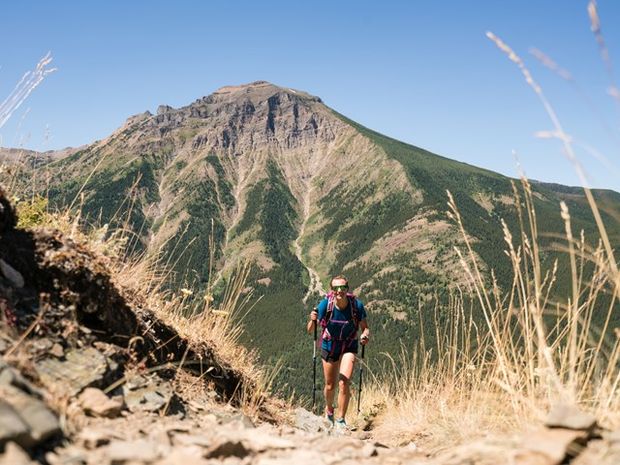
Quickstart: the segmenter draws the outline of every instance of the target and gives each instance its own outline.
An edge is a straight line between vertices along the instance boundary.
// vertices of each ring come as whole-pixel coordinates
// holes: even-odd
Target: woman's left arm
[[[360,327],[362,331],[360,338],[362,343],[362,344],[366,344],[368,342],[370,335],[368,324],[366,319],[364,319],[360,321]]]

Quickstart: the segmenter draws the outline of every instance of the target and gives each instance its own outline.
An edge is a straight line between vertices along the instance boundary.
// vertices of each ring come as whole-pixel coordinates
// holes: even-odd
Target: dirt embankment
[[[252,380],[246,379],[217,356],[217,352],[206,345],[185,340],[171,327],[160,321],[153,312],[141,305],[140,297],[114,285],[106,261],[58,231],[46,229],[26,230],[16,228],[17,217],[6,196],[0,190],[0,355],[0,450],[10,441],[35,451],[49,449],[72,428],[64,428],[59,416],[66,415],[66,408],[87,388],[105,389],[110,396],[121,396],[123,409],[135,403],[157,412],[164,405],[169,412],[185,410],[181,400],[166,383],[176,377],[179,365],[217,398],[234,406],[242,403],[241,394],[252,389]],[[40,431],[41,417],[48,423]]]

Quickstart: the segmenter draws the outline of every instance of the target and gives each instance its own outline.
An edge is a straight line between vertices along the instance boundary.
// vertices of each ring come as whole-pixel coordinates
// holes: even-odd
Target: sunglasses
[[[337,286],[332,286],[332,290],[335,291],[345,291],[349,289],[349,286],[347,285],[341,285]]]

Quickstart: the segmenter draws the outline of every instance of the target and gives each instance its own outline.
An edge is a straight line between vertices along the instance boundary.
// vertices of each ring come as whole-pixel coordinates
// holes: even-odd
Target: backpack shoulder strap
[[[335,304],[335,297],[334,293],[330,291],[325,297],[327,300],[327,305],[326,312],[324,317],[321,321],[321,326],[326,327],[328,323],[331,319],[333,313],[333,309]]]

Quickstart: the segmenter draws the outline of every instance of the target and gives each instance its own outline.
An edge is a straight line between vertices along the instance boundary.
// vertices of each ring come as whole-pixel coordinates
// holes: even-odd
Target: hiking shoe
[[[331,412],[327,407],[325,411],[327,420],[331,423],[332,427],[334,424],[334,411],[332,408]]]
[[[344,432],[348,431],[348,427],[346,423],[344,418],[340,418],[335,420],[334,424],[334,428],[337,432],[342,433],[346,433]]]

